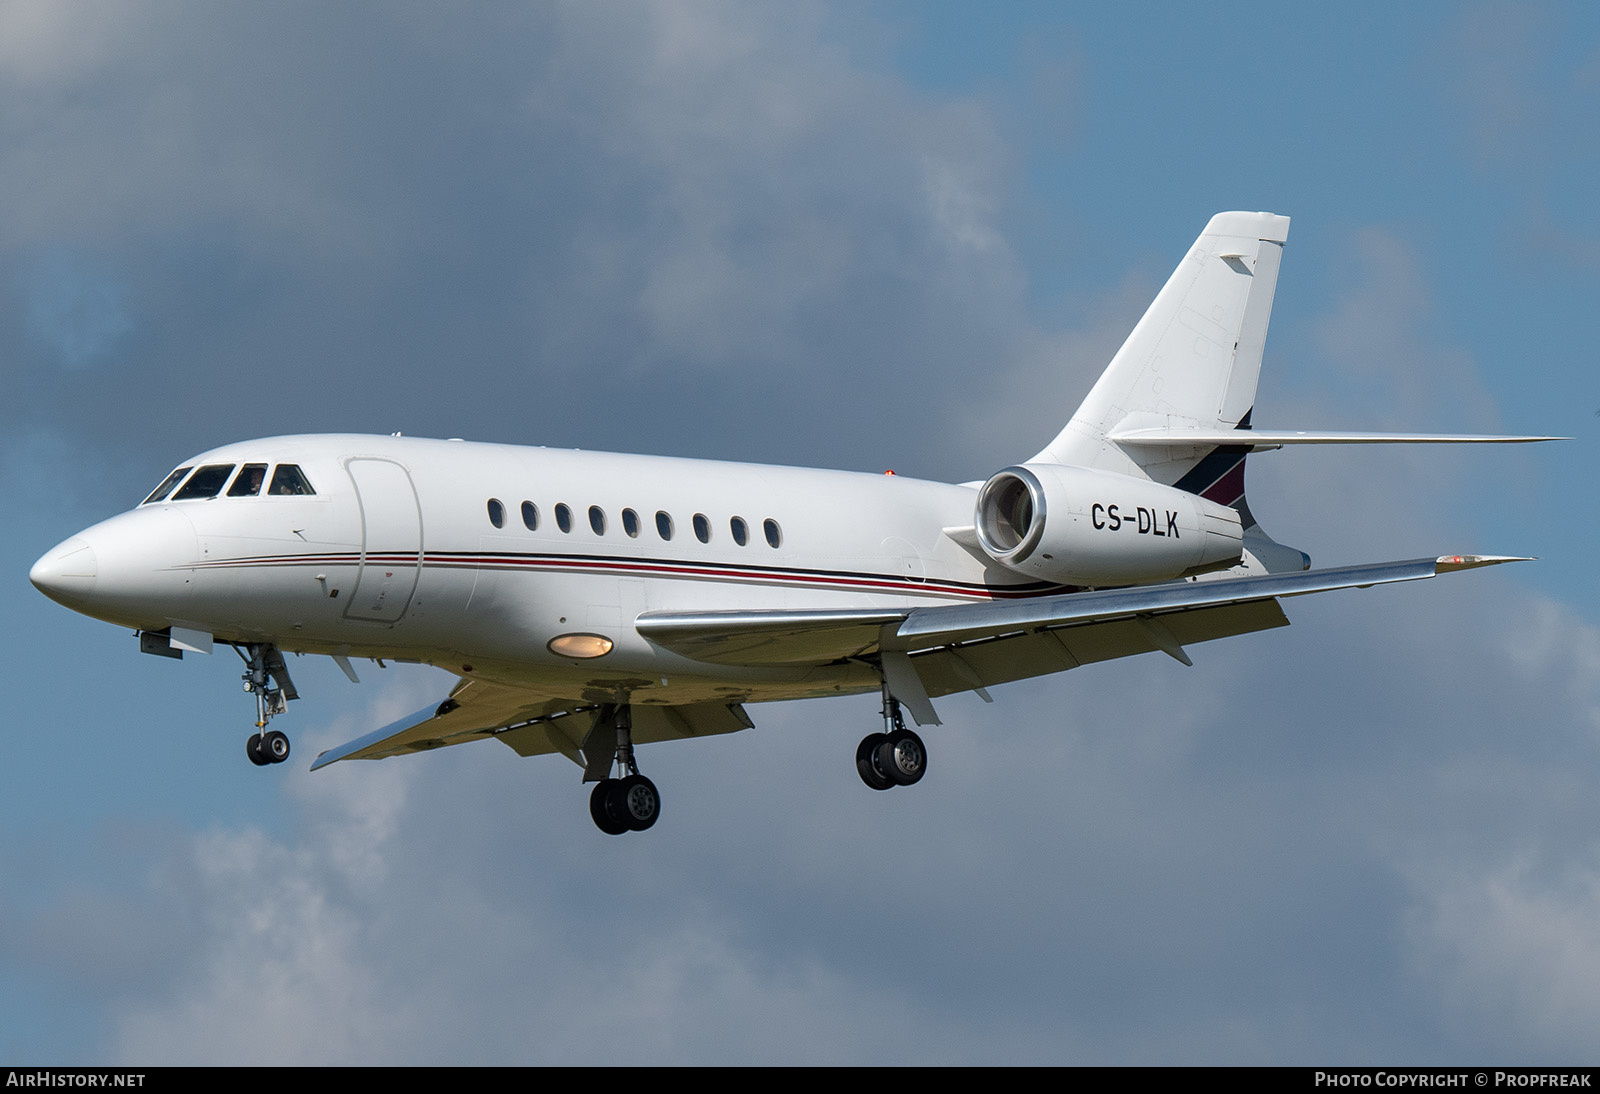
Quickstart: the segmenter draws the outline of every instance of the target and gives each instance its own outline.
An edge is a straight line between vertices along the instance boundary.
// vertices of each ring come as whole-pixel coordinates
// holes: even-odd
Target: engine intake
[[[1231,566],[1241,559],[1242,525],[1237,511],[1190,493],[1144,479],[1088,468],[1042,464],[1008,467],[991,477],[978,492],[975,516],[976,533],[985,551],[1006,569],[1051,582],[1097,587],[1158,582]]]

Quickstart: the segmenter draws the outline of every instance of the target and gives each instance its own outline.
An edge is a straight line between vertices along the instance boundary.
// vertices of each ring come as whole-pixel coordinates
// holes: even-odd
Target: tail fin
[[[1212,446],[1180,445],[1126,449],[1108,439],[1112,431],[1154,428],[1248,429],[1284,241],[1290,219],[1268,213],[1228,212],[1214,216],[1061,433],[1031,461],[1096,467],[1176,486],[1212,453]]]
[[[1253,430],[1251,421],[1263,350],[1289,218],[1267,213],[1227,212],[1214,216],[1061,433],[1028,463],[1080,466],[1151,480],[1235,509],[1243,526],[1244,572],[1279,572],[1310,568],[1306,554],[1271,540],[1255,520],[1245,499],[1244,464],[1251,451],[1306,444],[1522,443],[1558,439],[1546,436]]]
[[[1262,543],[1261,554],[1284,554],[1271,569],[1303,568],[1309,562],[1301,552],[1274,543],[1261,531],[1244,498],[1244,464],[1250,445],[1195,443],[1119,445],[1109,435],[1134,430],[1207,430],[1214,432],[1248,429],[1289,218],[1263,212],[1224,212],[1213,217],[1061,433],[1030,462],[1082,465],[1150,479],[1237,509],[1247,532]]]

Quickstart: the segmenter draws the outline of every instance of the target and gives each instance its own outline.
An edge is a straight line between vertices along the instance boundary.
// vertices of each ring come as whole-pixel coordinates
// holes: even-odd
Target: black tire
[[[596,784],[591,793],[590,805],[591,817],[598,828],[607,835],[621,835],[628,830],[628,826],[613,819],[607,805],[608,799],[617,780],[607,778]]]
[[[634,774],[619,781],[608,806],[633,831],[644,831],[653,826],[659,817],[660,796],[652,781],[643,776]]]
[[[247,741],[247,756],[251,763],[257,766],[264,766],[272,762],[262,754],[259,749],[261,738],[261,734],[253,734]]]
[[[924,744],[916,734],[906,729],[900,729],[888,735],[873,754],[875,768],[896,785],[905,786],[913,785],[922,779],[926,771],[927,752]]]
[[[879,767],[876,757],[879,747],[887,742],[887,734],[875,733],[867,736],[859,744],[856,757],[858,773],[868,787],[875,790],[888,790],[897,784]]]
[[[289,757],[291,749],[289,740],[286,735],[279,731],[269,731],[261,736],[258,750],[264,758],[264,762],[273,764],[285,762]]]

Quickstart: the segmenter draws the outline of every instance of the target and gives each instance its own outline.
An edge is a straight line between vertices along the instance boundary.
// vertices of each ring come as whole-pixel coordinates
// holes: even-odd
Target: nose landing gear
[[[285,762],[290,754],[290,741],[283,732],[266,729],[271,718],[286,711],[288,701],[299,698],[277,646],[267,643],[234,644],[247,669],[242,676],[245,692],[255,694],[257,707],[256,729],[265,731],[251,735],[247,742],[247,757],[254,765],[263,766]]]

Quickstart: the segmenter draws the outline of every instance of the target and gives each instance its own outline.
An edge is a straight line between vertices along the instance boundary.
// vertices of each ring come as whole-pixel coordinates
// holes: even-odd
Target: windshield
[[[202,466],[173,497],[174,501],[212,498],[219,492],[236,465],[230,464],[219,464]]]
[[[227,497],[252,497],[258,495],[264,482],[267,464],[262,463],[244,465],[239,474],[227,492]]]
[[[173,471],[141,504],[150,504],[164,499],[177,484],[192,469],[192,465],[181,467]]]

